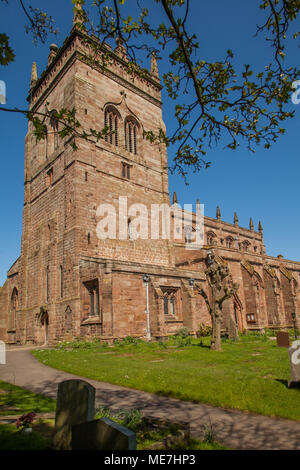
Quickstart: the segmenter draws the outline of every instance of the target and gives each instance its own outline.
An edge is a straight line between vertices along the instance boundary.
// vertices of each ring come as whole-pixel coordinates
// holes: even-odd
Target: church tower
[[[145,131],[156,133],[164,124],[162,118],[161,88],[155,55],[151,61],[151,72],[143,76],[128,73],[125,47],[119,42],[114,50],[108,45],[100,45],[94,37],[87,36],[75,22],[70,34],[61,48],[51,44],[47,68],[38,79],[36,65],[33,65],[29,98],[29,110],[49,115],[43,121],[46,139],[37,141],[30,122],[26,139],[25,166],[25,188],[22,245],[20,264],[20,285],[19,308],[25,313],[20,316],[19,339],[41,343],[44,339],[54,341],[67,335],[87,335],[94,334],[108,336],[125,334],[128,323],[128,301],[118,312],[121,331],[116,331],[116,315],[112,311],[112,295],[117,299],[130,289],[131,282],[138,289],[144,289],[142,276],[137,284],[134,273],[147,271],[149,266],[168,267],[172,262],[169,240],[151,240],[151,204],[170,204],[168,189],[167,156],[165,145],[151,143],[144,136]],[[72,137],[61,138],[59,134],[62,124],[55,114],[63,108],[69,110],[76,109],[76,118],[82,125]],[[116,214],[116,227],[115,238],[101,238],[101,224],[107,205],[112,206]],[[139,230],[134,224],[135,215],[149,217],[145,236],[133,242],[130,235],[132,230]],[[82,138],[82,132],[94,129],[100,131],[105,127],[110,130],[105,137],[98,140],[94,137]],[[104,68],[100,65],[102,55],[109,52],[110,58]],[[99,52],[96,60],[91,64],[91,52],[96,45]],[[148,214],[144,215],[138,210],[141,203],[148,208]],[[139,296],[136,291],[132,296],[132,303],[139,304]],[[112,271],[117,270],[119,278],[112,282]],[[134,311],[138,305],[132,305],[129,310]]]

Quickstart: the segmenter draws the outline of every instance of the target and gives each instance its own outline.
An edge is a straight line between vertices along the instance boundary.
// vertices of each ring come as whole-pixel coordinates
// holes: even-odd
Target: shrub
[[[190,335],[190,330],[186,327],[182,327],[180,328],[179,328],[175,334],[176,337],[185,338],[189,337]]]
[[[211,336],[212,332],[212,327],[204,324],[205,323],[200,323],[199,328],[197,332],[197,337],[204,337]]]
[[[143,414],[139,410],[135,409],[131,409],[127,410],[121,409],[115,412],[111,411],[107,406],[99,406],[96,411],[97,418],[101,418],[105,417],[115,421],[133,431],[137,431],[141,426]]]
[[[182,327],[181,329],[180,327],[174,335],[169,337],[169,341],[178,347],[183,347],[188,345],[192,343],[191,342],[192,338],[191,338],[189,329],[186,327]]]
[[[136,346],[144,342],[143,341],[143,340],[139,338],[137,338],[130,336],[123,337],[125,338],[115,340],[114,343],[115,347],[116,346],[135,345]]]

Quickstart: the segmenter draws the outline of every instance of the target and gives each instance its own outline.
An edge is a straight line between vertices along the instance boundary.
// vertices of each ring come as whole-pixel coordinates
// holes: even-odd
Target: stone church
[[[0,290],[0,339],[8,343],[54,343],[63,339],[96,337],[109,342],[127,335],[153,339],[166,337],[184,326],[194,335],[201,323],[210,324],[211,320],[204,300],[197,286],[210,292],[205,273],[207,256],[213,252],[217,262],[228,266],[233,281],[239,284],[237,292],[223,304],[224,328],[229,317],[233,319],[240,331],[293,327],[293,317],[300,315],[299,273],[300,263],[266,255],[261,222],[256,232],[251,219],[248,229],[240,227],[236,213],[233,224],[222,221],[219,207],[214,218],[204,217],[204,244],[198,249],[188,249],[195,227],[195,213],[189,213],[191,230],[179,239],[163,237],[131,239],[130,228],[132,220],[128,218],[128,236],[101,239],[97,236],[98,208],[101,204],[118,205],[121,197],[126,197],[127,204],[142,204],[151,211],[152,204],[171,206],[168,185],[167,152],[164,144],[154,144],[144,138],[144,130],[156,132],[160,128],[165,129],[162,117],[161,85],[156,60],[152,56],[151,71],[143,76],[128,74],[126,66],[126,52],[120,41],[114,50],[108,45],[101,45],[101,52],[111,52],[110,63],[103,69],[96,60],[92,65],[89,58],[97,41],[95,37],[85,35],[75,24],[61,48],[51,44],[47,67],[38,79],[35,63],[33,67],[28,101],[30,111],[52,114],[55,110],[76,108],[78,121],[87,129],[102,129],[105,125],[112,131],[102,139],[89,138],[85,140],[76,134],[63,139],[59,137],[59,122],[54,118],[45,120],[46,139],[37,142],[30,122],[25,142],[25,162],[23,228],[20,256],[7,273],[7,280]],[[171,204],[178,204],[175,193]],[[76,142],[77,152],[70,146]]]

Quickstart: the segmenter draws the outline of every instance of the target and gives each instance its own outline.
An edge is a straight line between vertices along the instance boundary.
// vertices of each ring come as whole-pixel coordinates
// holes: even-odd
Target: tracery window
[[[116,146],[120,145],[119,144],[119,116],[116,110],[112,107],[108,107],[105,111],[104,124],[109,130],[109,131],[105,136],[105,141]]]
[[[57,148],[59,143],[58,138],[59,138],[58,131],[58,121],[56,117],[57,112],[56,110],[52,110],[51,113],[50,121],[51,131],[53,135],[53,146],[54,150]]]
[[[214,245],[214,241],[216,240],[216,236],[215,233],[211,232],[208,232],[207,235],[207,245]]]
[[[191,244],[192,240],[192,226],[186,226],[184,229],[185,243]]]
[[[48,157],[48,133],[47,126],[45,125],[43,126],[44,136],[44,140],[42,144],[43,146],[43,153],[46,161]]]
[[[100,315],[100,309],[99,288],[99,284],[97,279],[94,280],[90,281],[88,281],[83,283],[87,290],[89,294],[89,313],[88,311],[89,316],[95,316],[99,317]]]
[[[11,297],[11,309],[10,324],[10,328],[15,329],[16,327],[16,312],[18,308],[18,291],[15,286],[14,288]]]
[[[164,314],[166,315],[170,315],[175,316],[176,314],[176,295],[177,289],[175,288],[162,288],[164,295],[163,302],[164,310]]]
[[[226,246],[227,248],[231,248],[232,250],[233,246],[233,239],[231,237],[227,237],[226,240]]]
[[[124,131],[125,135],[125,149],[131,153],[135,154],[136,156],[138,150],[137,146],[138,128],[138,124],[136,120],[132,117],[130,117],[125,120],[125,127]]]
[[[248,252],[250,247],[250,243],[248,241],[244,241],[246,242],[243,242],[243,250],[246,252]]]

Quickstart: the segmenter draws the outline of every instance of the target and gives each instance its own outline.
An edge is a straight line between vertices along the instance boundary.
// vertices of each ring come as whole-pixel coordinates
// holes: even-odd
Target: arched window
[[[233,241],[232,237],[227,237],[226,240],[226,247],[232,249],[233,247]]]
[[[60,277],[60,297],[63,298],[63,288],[64,284],[63,271],[63,267],[61,264],[59,269]]]
[[[176,312],[176,295],[177,289],[175,288],[162,288],[162,290],[164,294],[163,300],[164,314],[167,315],[171,315],[175,316]]]
[[[133,238],[131,220],[132,219],[128,219],[128,236],[129,240],[132,240]]]
[[[44,136],[43,147],[43,154],[46,161],[48,157],[48,134],[47,127],[45,124],[43,127]]]
[[[15,286],[14,288],[11,296],[11,307],[10,324],[10,328],[15,329],[16,327],[16,312],[18,308],[18,291]]]
[[[184,229],[185,243],[187,244],[191,244],[192,232],[192,226],[186,226]]]
[[[104,124],[109,130],[109,131],[105,136],[105,141],[116,146],[120,145],[119,144],[119,137],[118,133],[119,123],[118,124],[119,119],[119,115],[116,110],[112,107],[111,108],[110,106],[106,108],[104,118]]]
[[[167,294],[164,298],[164,314],[167,315],[169,314],[169,304],[168,297]]]
[[[50,114],[51,115],[50,120],[51,132],[53,136],[52,140],[53,144],[53,150],[55,150],[58,146],[59,142],[58,141],[58,120],[56,116],[57,115],[57,111],[56,110],[52,110]]]
[[[250,248],[250,243],[248,241],[244,241],[242,247],[243,245],[243,249],[245,252],[249,252]]]
[[[131,153],[135,154],[136,155],[138,150],[137,145],[138,130],[139,126],[137,122],[133,117],[130,117],[125,120],[125,149]]]
[[[175,296],[172,294],[170,298],[170,311],[171,315],[175,315]]]
[[[216,241],[216,236],[214,232],[208,232],[207,235],[207,245],[214,245],[214,241]]]
[[[47,266],[46,271],[46,293],[45,291],[46,303],[50,302],[49,301],[50,294],[49,289],[50,291],[49,286],[50,288],[49,283],[49,266]]]

